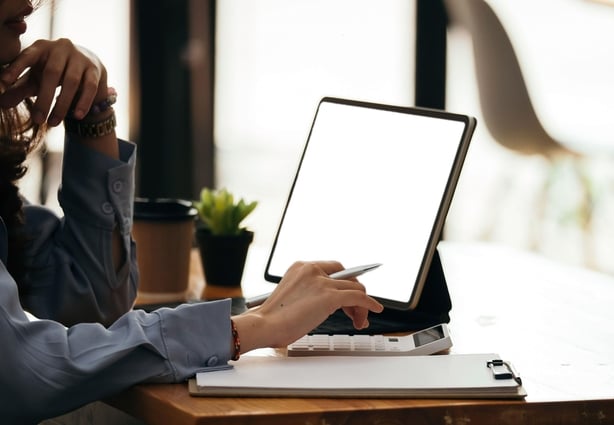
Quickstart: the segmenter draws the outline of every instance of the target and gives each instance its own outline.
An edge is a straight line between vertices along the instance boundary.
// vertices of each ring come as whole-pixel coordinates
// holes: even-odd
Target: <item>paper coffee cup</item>
[[[137,298],[137,304],[148,304],[181,301],[185,301],[189,282],[190,259],[194,230],[194,223],[197,212],[190,201],[175,199],[164,199],[136,198],[134,205],[133,237],[137,245],[136,253],[139,270],[139,286]]]

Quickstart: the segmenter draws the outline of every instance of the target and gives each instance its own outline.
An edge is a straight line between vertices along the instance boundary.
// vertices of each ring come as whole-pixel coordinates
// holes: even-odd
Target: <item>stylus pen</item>
[[[359,276],[365,273],[375,269],[381,266],[381,263],[375,263],[366,265],[358,266],[342,270],[338,272],[333,273],[329,275],[330,278],[338,280],[347,279]],[[245,304],[247,308],[250,308],[258,306],[265,302],[272,293],[268,293],[253,297],[247,300]]]

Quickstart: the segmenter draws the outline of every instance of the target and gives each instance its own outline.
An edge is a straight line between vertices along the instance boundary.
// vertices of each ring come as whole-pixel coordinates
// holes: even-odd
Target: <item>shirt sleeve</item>
[[[15,282],[6,270],[4,263],[0,262],[0,338],[3,344],[0,374],[0,415],[3,423],[32,423],[70,411],[84,404],[107,397],[140,382],[180,382],[192,376],[200,369],[226,363],[231,358],[230,300],[185,305],[172,309],[164,308],[151,313],[136,310],[126,313],[108,328],[96,323],[84,323],[67,328],[57,322],[49,320],[29,321],[20,305]]]
[[[131,308],[136,296],[138,276],[134,243],[131,238],[136,148],[134,144],[119,140],[120,158],[116,160],[73,141],[66,140],[63,160],[62,181],[58,196],[64,215],[60,218],[47,208],[31,205],[25,207],[25,231],[28,242],[26,256],[26,276],[20,283],[20,294],[24,307],[38,317],[56,320],[68,325],[83,322],[98,322],[108,325]],[[116,272],[112,257],[112,235],[117,228],[122,238],[125,261]]]

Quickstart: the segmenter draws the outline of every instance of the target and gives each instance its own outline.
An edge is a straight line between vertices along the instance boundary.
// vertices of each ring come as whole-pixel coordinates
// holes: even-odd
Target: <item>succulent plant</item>
[[[198,212],[199,217],[204,226],[208,229],[215,235],[240,235],[246,228],[240,225],[244,219],[257,207],[257,201],[247,203],[243,198],[236,202],[234,196],[226,189],[212,190],[208,188],[203,188],[200,195],[200,200],[193,203]]]

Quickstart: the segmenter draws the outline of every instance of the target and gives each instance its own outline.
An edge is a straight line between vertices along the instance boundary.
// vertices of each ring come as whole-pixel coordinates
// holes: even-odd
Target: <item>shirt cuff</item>
[[[226,364],[231,358],[231,326],[230,322],[231,310],[231,299],[220,300],[193,304],[185,304],[173,309],[163,308],[155,311],[161,318],[161,331],[170,364],[177,382],[190,378],[198,371],[208,367],[216,367]]]
[[[70,136],[67,136],[64,151],[62,177],[62,183],[59,194],[59,200],[64,212],[92,225],[109,229],[113,228],[117,218],[120,226],[120,230],[127,231],[131,228],[132,206],[134,195],[134,175],[136,155],[136,145],[119,139],[120,159],[111,158],[84,145],[70,140]]]

